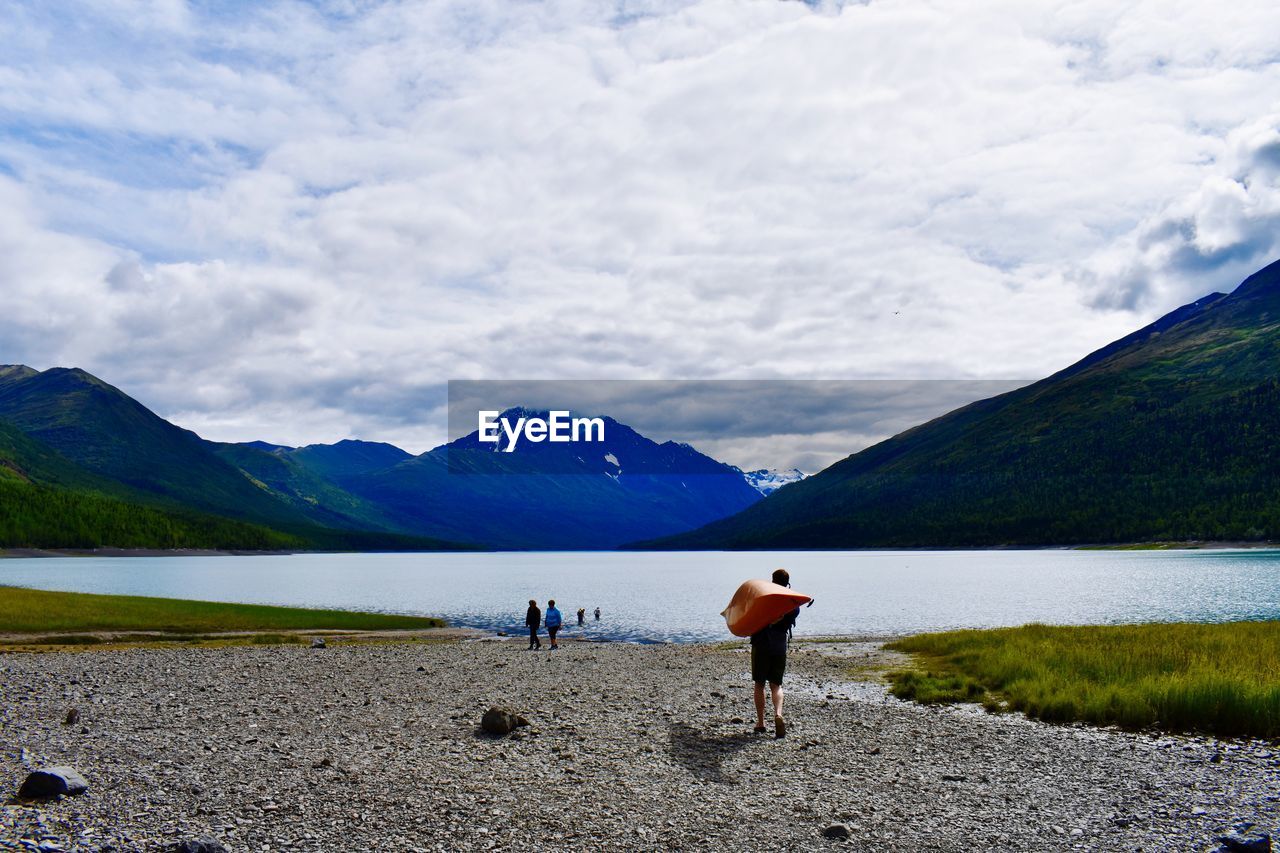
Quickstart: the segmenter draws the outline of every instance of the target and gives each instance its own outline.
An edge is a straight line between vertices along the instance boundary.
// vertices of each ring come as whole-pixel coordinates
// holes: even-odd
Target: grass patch
[[[100,631],[160,631],[179,634],[189,634],[231,631],[344,630],[417,630],[444,626],[444,621],[436,618],[330,610],[321,610],[144,597],[57,592],[0,586],[0,633],[34,633]],[[51,642],[73,642],[45,637]],[[82,636],[72,644],[87,642]]]
[[[889,674],[893,695],[922,702],[980,701],[988,708],[1017,710],[1046,721],[1113,724],[1132,729],[1154,727],[1171,731],[1198,731],[1223,736],[1280,737],[1280,621],[1213,624],[1151,624],[1124,626],[1048,626],[1036,624],[1007,629],[957,631],[913,636],[887,644],[886,648],[917,655],[920,668]]]
[[[967,676],[953,672],[940,672],[907,670],[891,674],[892,690],[895,696],[925,704],[946,704],[964,702],[978,702],[986,698],[987,691],[979,682]]]
[[[300,644],[304,642],[304,638],[296,634],[255,634],[250,639],[250,643],[254,645],[277,645]]]

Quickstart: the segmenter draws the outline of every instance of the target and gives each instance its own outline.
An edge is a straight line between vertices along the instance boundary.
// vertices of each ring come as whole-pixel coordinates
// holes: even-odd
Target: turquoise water
[[[1004,551],[906,552],[314,554],[272,556],[0,559],[0,583],[61,590],[441,615],[455,624],[520,632],[528,599],[556,599],[572,635],[578,632],[573,613],[580,606],[589,610],[583,633],[594,638],[645,641],[704,641],[730,638],[719,615],[739,582],[750,577],[767,577],[774,568],[788,568],[795,588],[817,599],[800,617],[796,634],[870,633],[885,634],[949,628],[1006,626],[1035,621],[1064,624],[1186,620],[1280,619],[1280,551]],[[593,608],[601,607],[601,621],[592,619]]]

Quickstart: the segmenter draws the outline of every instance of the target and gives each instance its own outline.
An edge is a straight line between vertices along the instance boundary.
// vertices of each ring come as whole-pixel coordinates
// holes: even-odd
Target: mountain
[[[739,471],[675,442],[657,444],[618,422],[605,418],[607,442],[587,445],[526,442],[513,453],[497,452],[473,434],[417,457],[386,443],[350,441],[296,448],[264,442],[214,443],[164,420],[118,389],[82,370],[59,368],[41,371],[17,365],[0,367],[0,513],[0,547],[170,547],[384,549],[415,550],[468,547],[458,542],[505,548],[611,548],[628,541],[686,531],[738,511],[761,498]]]
[[[316,471],[296,458],[296,451],[285,447],[269,451],[254,442],[239,444],[206,442],[206,446],[224,461],[233,466],[256,485],[312,523],[339,529],[395,531],[398,527],[376,507],[335,485],[321,472]]]
[[[15,367],[0,375],[0,417],[82,468],[150,496],[164,504],[259,521],[298,524],[308,523],[306,515],[275,499],[236,468],[219,458],[198,435],[165,421],[116,388],[79,369],[55,368],[40,372]]]
[[[1280,261],[1247,278],[1230,296],[1216,293],[1182,307],[1040,382],[967,406],[881,442],[776,493],[740,513],[686,534],[641,544],[650,548],[816,548],[1039,545],[1167,540],[1255,540],[1280,538],[1280,456],[1274,448],[1280,420]]]
[[[106,545],[128,548],[210,548],[267,550],[303,547],[303,539],[256,525],[178,509],[166,510],[140,504],[146,497],[133,489],[84,469],[49,447],[6,422],[0,420],[0,547],[55,548],[92,548]],[[9,369],[0,375],[16,376]]]
[[[288,457],[324,477],[344,477],[369,473],[391,467],[412,458],[411,454],[391,444],[353,440],[344,440],[331,444],[315,444],[288,451]]]
[[[295,448],[257,440],[246,442],[241,443],[243,446],[271,453],[285,451],[290,451]]]
[[[804,479],[806,475],[798,469],[793,468],[785,471],[774,469],[760,469],[741,473],[746,482],[764,496],[768,496],[783,486]]]
[[[380,549],[389,547],[408,550],[461,547],[399,531],[377,510],[284,456],[288,449],[211,443],[162,419],[118,389],[79,369],[55,368],[41,372],[22,365],[0,366],[0,479],[8,488],[0,503],[0,546],[65,547],[186,547]]]
[[[356,470],[353,462],[346,470],[326,460],[333,483],[378,507],[402,529],[441,538],[484,543],[492,547],[515,549],[607,549],[636,539],[689,530],[738,511],[761,498],[737,470],[702,454],[687,445],[671,442],[658,444],[611,418],[604,418],[605,441],[588,443],[519,443],[513,452],[502,452],[479,440],[478,431],[421,455],[399,459],[390,449],[359,448],[364,459],[381,453],[394,463],[379,470]],[[311,465],[320,454],[306,447],[293,455]],[[511,409],[502,416],[547,414]],[[355,457],[357,448],[346,448]]]
[[[0,419],[0,481],[57,486],[95,491],[105,494],[123,496],[131,494],[129,489],[104,477],[100,477],[74,463],[47,445],[27,435],[11,423]]]

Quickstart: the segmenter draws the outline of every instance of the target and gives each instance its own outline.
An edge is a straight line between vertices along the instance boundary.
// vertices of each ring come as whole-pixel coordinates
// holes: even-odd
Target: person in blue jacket
[[[558,649],[557,634],[562,624],[562,615],[555,605],[555,600],[553,599],[548,601],[548,605],[545,616],[545,625],[547,629],[550,641],[550,649],[554,650]]]

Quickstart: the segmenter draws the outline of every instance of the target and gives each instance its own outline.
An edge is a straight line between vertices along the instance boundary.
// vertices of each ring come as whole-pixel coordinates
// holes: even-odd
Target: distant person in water
[[[580,627],[584,626],[585,622],[585,608],[579,608],[576,613],[578,626]]]
[[[536,600],[530,600],[526,618],[526,624],[530,633],[529,650],[541,649],[541,644],[538,633],[542,618],[541,612],[537,605]]]
[[[787,732],[783,716],[783,690],[782,685],[791,630],[800,612],[798,607],[780,619],[751,636],[751,663],[756,715],[755,733],[765,733],[765,683],[768,682],[771,693],[776,738],[783,738]],[[789,574],[785,569],[777,569],[772,576],[772,582],[781,586],[790,587]]]
[[[545,623],[549,637],[551,650],[558,650],[557,634],[562,624],[562,617],[561,613],[555,606],[555,600],[549,600],[545,618]]]
[[[599,621],[601,617],[601,611],[599,607],[594,608],[594,620]]]

